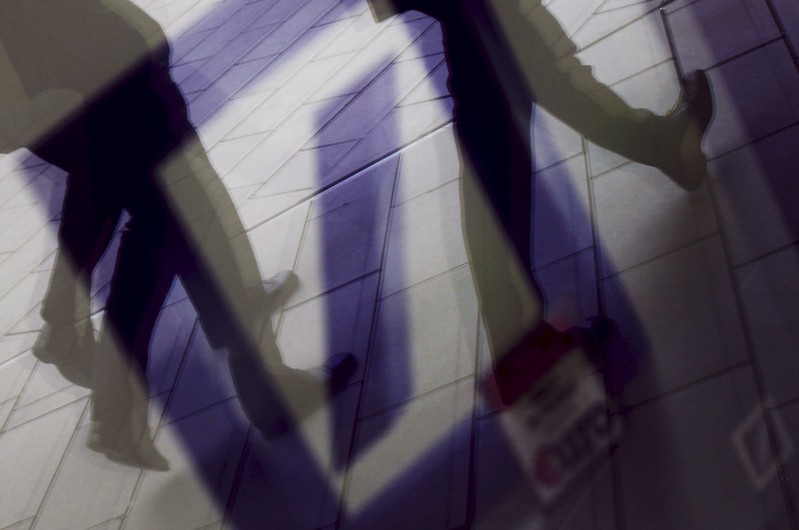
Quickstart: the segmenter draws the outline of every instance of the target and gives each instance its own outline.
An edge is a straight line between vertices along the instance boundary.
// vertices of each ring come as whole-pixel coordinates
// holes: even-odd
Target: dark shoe
[[[347,386],[350,380],[357,370],[358,362],[357,358],[353,354],[346,352],[336,354],[331,357],[322,365],[322,369],[325,373],[327,377],[328,390],[331,396],[335,396],[341,393]]]
[[[123,427],[109,427],[101,422],[95,422],[92,426],[87,446],[91,449],[104,455],[111,460],[122,465],[143,469],[157,471],[169,471],[169,464],[166,458],[158,451],[153,442],[149,428],[144,429],[139,435],[134,435],[131,430]]]
[[[640,363],[640,359],[634,348],[621,334],[616,323],[611,319],[603,317],[593,317],[566,331],[571,337],[573,342],[582,347],[591,362],[597,367],[604,377],[607,394],[614,400],[618,400],[622,397],[625,386],[636,374]]]
[[[282,270],[270,278],[263,281],[264,291],[266,295],[269,309],[271,310],[280,307],[296,290],[299,284],[298,278],[294,272],[290,270]]]
[[[701,144],[710,124],[714,112],[712,91],[707,74],[700,69],[687,74],[683,81],[683,93],[675,107],[666,115],[671,123],[671,131],[666,138],[661,138],[664,148],[664,154],[658,166],[664,174],[676,184],[687,191],[693,191],[699,188],[708,176],[707,159],[702,149]]]
[[[54,364],[61,374],[70,382],[85,388],[92,388],[91,379],[92,363],[96,345],[90,321],[87,320],[87,324],[81,332],[75,324],[67,324],[55,327],[47,323],[43,326],[32,348],[32,352],[35,357],[46,364]]]
[[[282,388],[280,392],[274,393],[261,386],[246,396],[242,392],[249,384],[249,379],[237,378],[237,390],[245,412],[265,439],[272,439],[291,431],[299,421],[323,407],[330,397],[337,396],[347,388],[349,382],[357,370],[358,364],[357,358],[350,353],[338,353],[327,359],[325,363],[310,370],[285,369],[272,375],[275,388]]]

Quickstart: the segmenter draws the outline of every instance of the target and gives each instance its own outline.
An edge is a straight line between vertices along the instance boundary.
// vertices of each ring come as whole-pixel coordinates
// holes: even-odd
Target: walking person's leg
[[[89,319],[91,311],[89,298],[93,271],[108,247],[121,214],[121,208],[117,190],[97,176],[93,155],[68,144],[50,145],[34,151],[47,161],[55,164],[68,172],[58,235],[58,246],[49,283],[40,312],[45,324],[32,348],[34,355],[42,361],[55,364],[63,375],[72,382],[88,388],[91,384],[90,375],[95,343],[93,330]]]

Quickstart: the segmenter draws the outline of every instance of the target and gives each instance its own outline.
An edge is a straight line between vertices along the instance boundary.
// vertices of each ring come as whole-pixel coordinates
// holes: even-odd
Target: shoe
[[[83,333],[78,329],[77,324],[67,324],[56,326],[45,323],[32,347],[32,353],[39,360],[47,364],[54,364],[64,378],[72,383],[85,388],[92,388],[91,377],[93,357],[96,347],[93,331],[91,324],[88,320]]]
[[[637,374],[640,361],[640,357],[632,346],[619,331],[618,326],[613,320],[603,317],[594,317],[584,321],[578,325],[568,329],[566,332],[574,343],[579,345],[586,353],[589,359],[604,376],[606,392],[615,402],[622,398],[626,384]]]
[[[270,278],[263,281],[264,291],[267,298],[267,303],[270,310],[280,307],[296,290],[300,284],[297,276],[292,270],[282,270]]]
[[[282,387],[282,391],[273,395],[262,387],[258,390],[259,399],[251,396],[242,401],[245,412],[265,439],[274,439],[291,431],[299,421],[323,407],[330,397],[335,397],[343,392],[357,370],[358,364],[357,358],[349,352],[334,354],[321,365],[310,370],[284,369],[279,374],[273,373],[277,387]],[[237,389],[241,400],[244,382],[239,378]],[[254,407],[249,403],[256,403]]]
[[[350,380],[357,370],[358,362],[357,358],[353,354],[346,352],[342,352],[334,355],[326,360],[321,369],[326,375],[329,394],[332,396],[337,396],[347,387]]]
[[[158,451],[153,442],[149,428],[144,429],[138,436],[123,427],[110,427],[101,422],[93,422],[87,443],[87,447],[106,456],[110,460],[126,466],[155,471],[169,471],[169,464],[166,458]]]
[[[693,191],[699,188],[708,176],[707,159],[700,146],[712,120],[714,109],[712,91],[707,74],[700,69],[687,74],[683,81],[683,93],[674,108],[666,115],[671,124],[671,133],[662,138],[665,154],[657,167],[671,180],[686,191]]]

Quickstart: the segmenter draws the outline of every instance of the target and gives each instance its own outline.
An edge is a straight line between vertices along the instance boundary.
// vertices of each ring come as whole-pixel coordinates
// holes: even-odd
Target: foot
[[[329,399],[342,393],[357,370],[358,362],[354,355],[345,352],[333,355],[318,367],[309,370],[287,369],[273,372],[275,388],[281,390],[272,396],[261,387],[258,393],[261,398],[256,407],[246,405],[250,402],[256,403],[256,398],[251,396],[246,399],[247,403],[242,402],[246,412],[265,439],[272,439],[282,435],[293,429],[297,422],[310,415],[326,404]],[[238,381],[238,388],[240,400],[243,381]]]
[[[263,281],[264,291],[267,298],[268,304],[270,310],[280,307],[296,290],[299,284],[298,278],[294,272],[290,270],[282,270],[270,278]]]
[[[145,429],[139,436],[135,435],[123,427],[110,427],[101,422],[95,422],[92,426],[87,446],[94,451],[101,453],[114,462],[124,465],[137,468],[158,471],[169,471],[169,464],[167,460],[154,445],[149,428]]]
[[[325,374],[329,392],[331,396],[335,396],[341,393],[347,387],[350,380],[357,370],[358,362],[357,358],[353,354],[346,352],[333,355],[321,367]]]
[[[707,159],[701,147],[702,141],[712,119],[714,109],[711,86],[707,74],[700,69],[685,75],[683,93],[676,106],[666,115],[671,124],[671,132],[665,138],[661,138],[666,152],[662,161],[658,166],[665,175],[683,189],[690,191],[698,189],[707,177]]]
[[[61,374],[72,383],[87,388],[91,388],[91,367],[96,344],[90,322],[81,333],[77,324],[66,324],[55,327],[45,322],[32,348],[33,355],[42,362],[49,364],[54,364]]]

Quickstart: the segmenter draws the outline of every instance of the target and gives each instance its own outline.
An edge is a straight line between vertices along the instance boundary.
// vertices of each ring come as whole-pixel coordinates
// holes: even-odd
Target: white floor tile
[[[134,468],[120,465],[109,460],[103,455],[91,450],[85,445],[89,434],[89,427],[83,427],[77,431],[37,519],[37,528],[57,530],[79,529],[89,529],[123,515],[131,501],[141,470]],[[119,528],[120,521],[109,521],[107,528]]]
[[[741,420],[756,406],[757,402],[751,371],[745,368],[714,378],[696,386],[641,407],[630,414],[628,430],[618,454],[625,525],[630,528],[651,528],[654,522],[661,528],[719,528],[758,529],[775,528],[774,523],[785,516],[778,482],[774,481],[766,490],[758,492],[750,482],[733,440],[733,435]]]
[[[712,204],[706,186],[691,194],[680,189],[654,168],[633,164],[625,166],[593,180],[597,230],[602,258],[602,275],[607,276],[714,233],[718,230]]]
[[[743,303],[751,332],[758,363],[763,375],[768,396],[776,403],[799,398],[799,391],[795,383],[799,373],[795,346],[799,340],[799,307],[797,303],[798,288],[795,279],[799,269],[799,249],[794,245],[781,251],[744,266],[736,270],[736,279],[741,290]]]
[[[345,466],[350,448],[359,388],[351,387],[327,406],[303,421],[296,430],[272,440],[263,440],[256,432],[251,435],[250,444],[242,471],[240,485],[226,526],[232,528],[255,528],[259,527],[294,528],[301,530],[315,530],[336,520],[344,481]]]
[[[384,277],[381,296],[385,297],[466,263],[467,259],[461,222],[460,186],[458,181],[453,181],[420,196],[394,207],[389,232],[389,241],[385,259]]]
[[[247,424],[243,419],[237,403],[228,401],[162,428],[157,436],[156,445],[170,463],[170,472],[145,472],[123,526],[128,529],[151,528],[195,528],[221,520],[244,444]]]
[[[469,378],[412,401],[404,407],[367,419],[359,425],[355,461],[351,469],[346,495],[342,528],[389,529],[456,527],[465,522],[468,467],[474,380]]]
[[[360,367],[352,380],[356,381],[360,379],[367,354],[371,332],[373,315],[377,293],[377,273],[362,279],[288,309],[283,313],[278,333],[278,343],[285,363],[294,368],[307,369],[320,365],[329,357],[339,352],[350,352],[359,359]]]
[[[330,190],[314,201],[304,236],[296,271],[302,282],[294,300],[305,300],[375,271],[380,267],[392,192],[396,170],[397,158],[392,158],[373,168],[364,174]]]
[[[603,286],[607,315],[617,321],[623,334],[630,340],[639,358],[638,374],[629,384],[624,397],[625,403],[632,404],[695,381],[746,360],[747,353],[730,277],[718,236],[697,243],[605,281]]]
[[[466,265],[382,300],[380,306],[375,340],[369,360],[363,414],[370,415],[475,373],[477,304],[470,270]]]
[[[9,525],[36,514],[64,453],[85,405],[85,401],[80,401],[12,430],[4,432],[0,440],[0,473],[5,479],[0,484],[0,496],[3,508],[0,512],[0,527]]]
[[[585,157],[579,156],[537,173],[533,177],[534,189],[533,226],[533,261],[536,268],[541,267],[587,248],[593,244],[593,233],[585,161]]]

